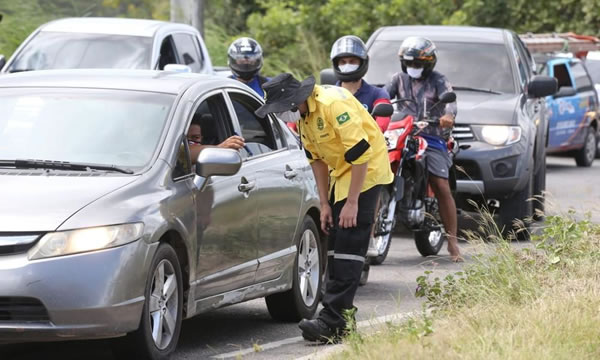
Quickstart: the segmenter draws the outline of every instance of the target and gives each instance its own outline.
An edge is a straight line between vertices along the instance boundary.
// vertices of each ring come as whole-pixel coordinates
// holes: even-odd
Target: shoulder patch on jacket
[[[344,112],[336,117],[336,119],[339,125],[341,125],[350,120],[350,115],[347,113],[349,112]]]

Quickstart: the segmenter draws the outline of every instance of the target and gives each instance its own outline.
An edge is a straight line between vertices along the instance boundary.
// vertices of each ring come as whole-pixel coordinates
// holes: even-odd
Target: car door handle
[[[298,172],[290,167],[289,165],[286,165],[286,169],[284,173],[284,177],[287,179],[291,179],[295,178],[298,174]]]
[[[255,181],[249,181],[244,177],[242,177],[241,182],[238,186],[238,191],[245,193],[249,192],[254,189],[255,185]]]

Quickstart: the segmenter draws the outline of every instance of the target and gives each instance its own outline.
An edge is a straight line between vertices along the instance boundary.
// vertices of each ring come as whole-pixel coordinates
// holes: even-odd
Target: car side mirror
[[[577,94],[577,92],[575,88],[568,86],[561,86],[556,94],[554,94],[554,98],[558,98],[563,97],[573,96]]]
[[[0,71],[6,64],[6,60],[4,56],[5,55],[0,55]]]
[[[241,156],[238,151],[231,149],[208,147],[201,150],[197,158],[195,171],[197,175],[206,178],[213,176],[230,176],[236,174],[240,169],[242,162]]]
[[[329,69],[325,69],[321,70],[320,75],[320,84],[323,85],[335,85],[337,82],[337,78],[332,68],[327,68]]]
[[[190,67],[186,65],[180,64],[168,64],[164,66],[164,71],[176,72],[191,73],[192,71]]]
[[[379,103],[374,107],[372,113],[370,114],[374,117],[387,117],[391,116],[394,112],[394,108],[392,104],[386,103]]]
[[[555,94],[557,90],[558,86],[557,80],[553,77],[539,75],[535,75],[532,79],[527,86],[527,91],[528,97],[533,98],[539,98]]]

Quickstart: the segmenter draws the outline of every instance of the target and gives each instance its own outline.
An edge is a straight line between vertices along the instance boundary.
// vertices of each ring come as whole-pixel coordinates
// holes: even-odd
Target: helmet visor
[[[230,55],[229,64],[232,68],[236,70],[241,72],[245,72],[259,70],[262,65],[262,54],[236,54],[234,55]]]
[[[363,43],[358,38],[348,37],[344,37],[335,42],[331,49],[330,58],[332,60],[337,57],[344,56],[355,56],[364,60],[367,58],[367,53]]]

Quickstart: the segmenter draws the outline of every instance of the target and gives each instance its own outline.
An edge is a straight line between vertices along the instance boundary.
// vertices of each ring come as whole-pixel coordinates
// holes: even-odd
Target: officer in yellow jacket
[[[328,248],[328,262],[329,278],[322,303],[324,307],[316,320],[302,320],[299,325],[306,340],[323,342],[339,340],[346,327],[346,314],[354,315],[353,301],[359,282],[371,233],[380,186],[391,183],[393,179],[384,138],[376,122],[355,97],[344,88],[317,86],[312,76],[300,82],[291,75],[284,72],[263,85],[266,95],[266,103],[256,111],[257,116],[264,117],[269,113],[274,113],[281,119],[287,122],[297,123],[302,142],[316,179],[321,205],[321,229],[329,235]]]

